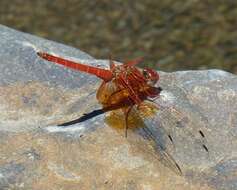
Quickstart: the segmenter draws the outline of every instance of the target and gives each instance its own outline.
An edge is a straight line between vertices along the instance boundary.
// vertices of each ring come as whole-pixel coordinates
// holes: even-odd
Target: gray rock
[[[141,112],[139,117],[133,119],[135,128],[129,130],[128,138],[124,138],[124,131],[118,128],[124,124],[118,113],[101,115],[88,121],[65,128],[56,126],[56,124],[80,117],[83,114],[100,107],[95,98],[96,91],[101,81],[95,77],[68,69],[43,60],[35,54],[39,50],[51,53],[80,62],[106,68],[109,62],[105,60],[97,60],[86,54],[73,48],[10,29],[4,26],[0,26],[1,45],[0,54],[0,174],[0,189],[144,189],[237,189],[237,86],[237,76],[220,70],[188,71],[169,73],[159,72],[161,77],[159,85],[163,88],[161,95],[153,104],[158,104],[159,110],[153,116],[143,118]],[[182,175],[178,172],[176,162],[182,170]]]
[[[21,176],[24,170],[24,167],[20,164],[9,163],[9,164],[4,165],[0,167],[0,185],[1,189],[7,189],[12,185],[16,184],[17,182]]]

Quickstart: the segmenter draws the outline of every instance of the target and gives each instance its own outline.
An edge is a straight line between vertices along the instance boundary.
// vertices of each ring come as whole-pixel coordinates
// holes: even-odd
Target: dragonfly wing
[[[206,137],[206,133],[208,133],[208,118],[204,115],[202,109],[197,105],[193,104],[191,99],[193,99],[196,97],[191,97],[186,90],[181,87],[174,85],[171,89],[162,91],[160,98],[155,101],[156,104],[159,105],[160,111],[160,116],[162,120],[164,126],[166,126],[166,129],[170,127],[177,132],[179,131],[183,133],[187,136],[192,139],[195,144],[197,149],[202,149],[201,152],[208,153],[209,151],[207,144]]]
[[[134,66],[138,64],[143,61],[144,58],[142,57],[141,57],[131,60],[125,62],[124,64],[128,66]]]
[[[208,121],[202,111],[187,98],[187,94],[181,89],[177,88],[177,89],[171,89],[167,90],[165,89],[161,92],[160,97],[155,100],[154,103],[157,107],[157,113],[152,117],[144,117],[144,122],[146,126],[152,134],[154,136],[156,144],[160,147],[161,151],[165,150],[166,154],[162,154],[166,157],[172,157],[180,165],[182,165],[182,172],[184,167],[187,169],[191,167],[205,167],[207,162],[210,163],[210,150],[211,148],[206,137],[211,133],[207,130]],[[171,91],[175,90],[175,92]]]
[[[167,144],[169,144],[173,145],[173,143],[169,136],[168,131],[164,130],[166,129],[162,127],[155,127],[153,126],[157,123],[153,123],[155,120],[151,118],[147,118],[147,113],[144,113],[149,110],[152,107],[156,109],[156,105],[148,103],[148,104],[144,103],[143,102],[140,106],[136,106],[133,110],[133,118],[137,118],[135,120],[137,121],[136,124],[135,128],[133,128],[136,132],[147,140],[154,148],[154,149],[158,154],[155,155],[156,159],[157,157],[163,165],[169,168],[177,174],[182,176],[182,172],[181,168],[170,153],[169,154],[169,149],[167,148]],[[144,108],[148,108],[148,110],[144,111]],[[151,114],[149,113],[148,113],[149,116]]]
[[[153,103],[155,104],[156,110],[154,114],[150,116],[145,116],[147,115],[142,113],[145,111],[138,109],[139,113],[144,123],[144,127],[138,130],[141,131],[142,129],[142,136],[146,137],[148,136],[154,143],[155,148],[159,151],[160,158],[171,168],[177,171],[183,171],[192,167],[202,167],[206,166],[206,162],[210,162],[210,148],[206,137],[210,134],[207,129],[208,120],[202,112],[202,110],[200,109],[189,100],[185,91],[177,87],[177,89],[170,89],[162,91],[159,98],[155,99]]]
[[[155,150],[159,152],[159,159],[163,165],[164,164],[167,167],[171,169],[177,174],[180,175],[182,175],[182,171],[180,166],[179,165],[175,160],[168,152],[164,143],[164,138],[165,136],[168,137],[165,131],[162,131],[162,128],[150,128],[145,126],[145,127],[139,129],[141,134],[147,138],[151,141],[152,141],[155,146]]]

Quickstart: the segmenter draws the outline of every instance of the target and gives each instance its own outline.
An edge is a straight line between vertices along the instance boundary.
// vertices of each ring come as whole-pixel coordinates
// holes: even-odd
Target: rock
[[[36,51],[39,50],[55,54],[80,62],[106,68],[109,62],[105,60],[97,60],[86,54],[73,48],[0,26],[1,45],[0,54],[0,150],[0,189],[161,189],[237,189],[237,137],[237,76],[220,70],[188,71],[169,73],[160,72],[160,85],[163,89],[160,97],[154,101],[159,105],[159,110],[156,114],[141,121],[137,121],[133,124],[145,127],[129,129],[128,138],[124,138],[124,130],[109,127],[123,125],[123,121],[119,115],[101,115],[88,121],[65,128],[56,126],[58,124],[79,117],[83,114],[100,107],[95,98],[96,91],[101,81],[95,77],[68,69],[43,60],[36,55]],[[181,176],[175,164],[176,162],[182,171]]]

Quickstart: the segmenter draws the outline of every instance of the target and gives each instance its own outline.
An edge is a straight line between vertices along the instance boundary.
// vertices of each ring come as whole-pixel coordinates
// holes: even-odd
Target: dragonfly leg
[[[116,66],[113,61],[111,53],[109,57],[109,62],[110,70],[113,71]]]
[[[128,124],[128,118],[129,114],[131,111],[133,107],[134,106],[131,106],[127,108],[125,112],[125,137],[127,138]]]

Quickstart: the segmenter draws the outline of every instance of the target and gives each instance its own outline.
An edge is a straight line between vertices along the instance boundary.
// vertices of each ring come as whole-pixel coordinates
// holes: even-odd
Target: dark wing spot
[[[202,144],[204,145],[202,145],[206,152],[210,152],[209,151],[206,145]]]
[[[182,175],[182,171],[180,167],[176,162],[175,164],[178,170],[180,175]]]
[[[173,139],[172,139],[171,135],[168,135],[169,138],[172,143],[173,143]]]
[[[204,133],[200,130],[199,131],[200,135],[204,138],[205,137]]]

